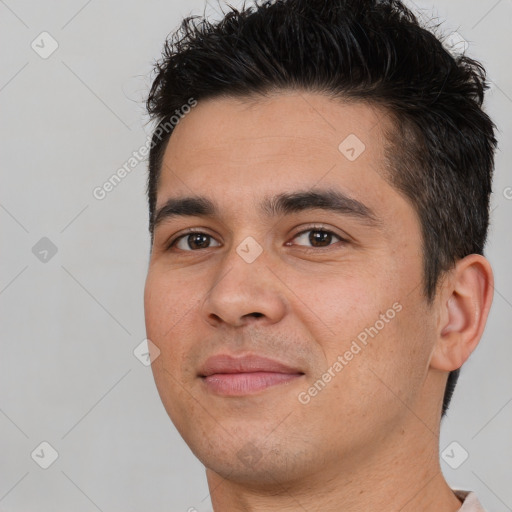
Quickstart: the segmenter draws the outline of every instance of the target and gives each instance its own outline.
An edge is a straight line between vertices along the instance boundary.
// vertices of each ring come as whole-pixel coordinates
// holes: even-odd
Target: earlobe
[[[452,371],[458,369],[464,364],[476,347],[481,339],[491,305],[494,288],[493,273],[489,262],[484,256],[472,254],[458,261],[450,276],[443,285],[440,294],[438,315],[439,319],[436,343],[431,358],[430,367],[444,371]]]

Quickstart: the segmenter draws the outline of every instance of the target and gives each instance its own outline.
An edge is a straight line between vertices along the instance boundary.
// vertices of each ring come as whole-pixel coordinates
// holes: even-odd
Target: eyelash
[[[347,243],[348,241],[332,231],[316,226],[310,226],[309,228],[301,231],[295,234],[292,238],[292,240],[310,231],[315,231],[329,234],[339,239],[339,242]],[[168,245],[167,248],[168,251],[173,249],[180,240],[192,234],[202,234],[208,236],[206,237],[214,238],[213,236],[207,233],[197,230],[191,229],[173,239]],[[299,246],[304,248],[308,252],[312,251],[317,252],[320,250],[327,250],[335,244],[331,244],[324,247],[317,247]],[[188,250],[180,250],[183,252],[197,252],[201,250],[201,249],[194,250],[190,249]]]

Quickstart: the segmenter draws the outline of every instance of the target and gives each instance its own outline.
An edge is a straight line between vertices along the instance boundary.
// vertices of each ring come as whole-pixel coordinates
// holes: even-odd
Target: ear
[[[452,371],[460,368],[469,357],[480,341],[492,302],[494,287],[494,281],[492,269],[488,260],[483,256],[476,254],[471,254],[457,262],[456,266],[442,284],[437,303],[438,314],[437,333],[437,338],[430,362],[430,367],[444,371]]]

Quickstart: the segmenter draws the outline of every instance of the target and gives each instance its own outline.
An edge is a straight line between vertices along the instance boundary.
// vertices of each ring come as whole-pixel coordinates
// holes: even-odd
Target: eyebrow
[[[362,223],[371,227],[377,227],[381,225],[381,221],[372,209],[360,201],[353,198],[338,190],[330,188],[316,191],[299,191],[288,193],[282,193],[269,197],[264,198],[260,205],[261,212],[268,217],[276,217],[282,215],[287,215],[308,210],[319,209],[353,217]],[[206,196],[189,196],[185,197],[168,199],[154,214],[153,229],[162,222],[171,218],[192,216],[207,217],[220,217],[220,208]]]

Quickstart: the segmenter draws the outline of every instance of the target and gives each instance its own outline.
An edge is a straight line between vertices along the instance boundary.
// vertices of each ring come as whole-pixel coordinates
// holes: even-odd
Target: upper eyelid
[[[294,238],[309,231],[316,231],[314,230],[327,232],[336,236],[341,239],[344,239],[344,236],[329,228],[322,225],[319,225],[315,226],[311,226],[296,232],[293,236],[293,238]]]

